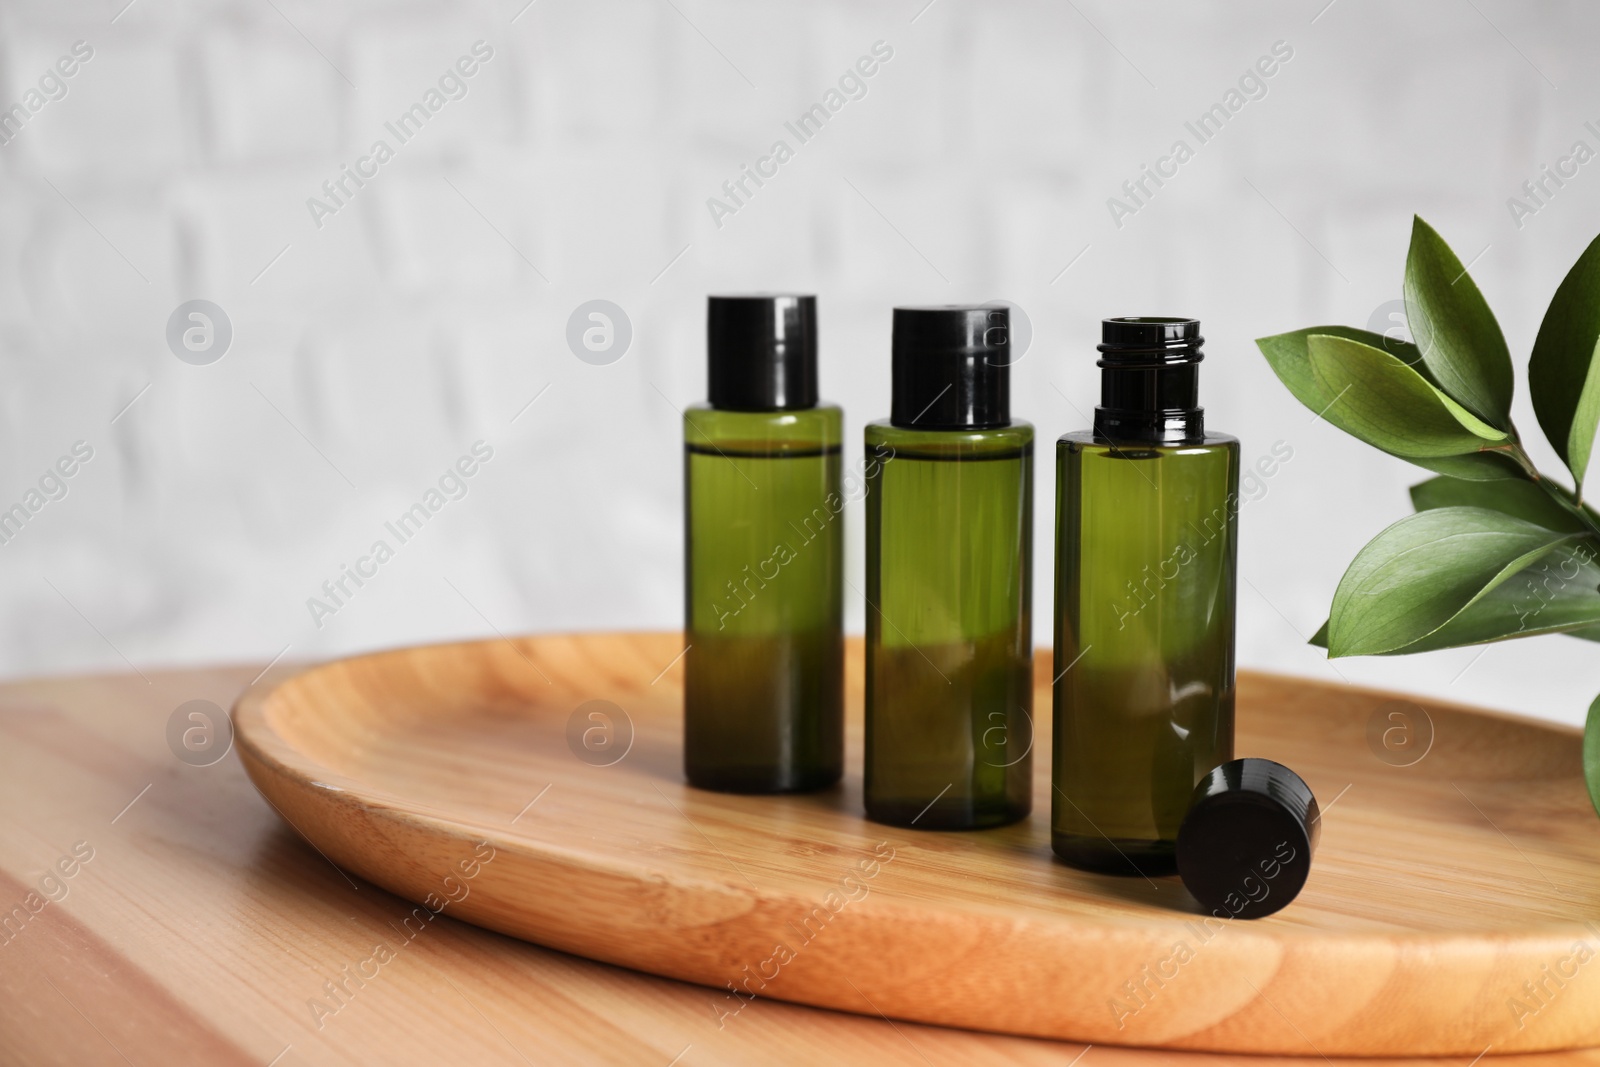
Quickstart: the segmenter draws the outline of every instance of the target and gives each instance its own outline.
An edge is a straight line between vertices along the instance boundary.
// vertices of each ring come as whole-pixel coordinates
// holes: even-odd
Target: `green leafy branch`
[[[1600,236],[1591,242],[1555,292],[1538,333],[1528,366],[1529,389],[1540,427],[1573,476],[1572,490],[1536,470],[1509,415],[1514,385],[1512,362],[1502,331],[1478,288],[1453,251],[1425,221],[1414,220],[1404,279],[1404,301],[1414,343],[1342,326],[1313,327],[1256,341],[1274,371],[1296,398],[1327,421],[1377,448],[1437,473],[1410,490],[1416,512],[1380,532],[1354,559],[1337,587],[1328,621],[1313,639],[1333,656],[1405,654],[1555,632],[1600,642],[1600,515],[1582,499],[1600,413]],[[1590,798],[1600,812],[1600,701],[1589,708],[1584,743],[1584,767]]]

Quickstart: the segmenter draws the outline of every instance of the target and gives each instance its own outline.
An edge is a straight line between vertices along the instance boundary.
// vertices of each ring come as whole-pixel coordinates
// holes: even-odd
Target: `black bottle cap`
[[[1009,310],[1002,306],[940,306],[936,307],[896,307],[893,312],[891,423],[898,427],[937,430],[987,429],[1009,425],[1009,365],[1012,361],[1009,344]]]
[[[815,296],[795,294],[710,295],[707,318],[709,379],[708,398],[713,408],[740,411],[764,411],[813,408],[817,402],[816,325]]]
[[[1291,769],[1267,759],[1247,758],[1224,763],[1207,774],[1197,786],[1177,837],[1176,858],[1183,884],[1209,913],[1220,918],[1259,918],[1272,914],[1290,903],[1305,885],[1320,828],[1320,810],[1308,785]]]

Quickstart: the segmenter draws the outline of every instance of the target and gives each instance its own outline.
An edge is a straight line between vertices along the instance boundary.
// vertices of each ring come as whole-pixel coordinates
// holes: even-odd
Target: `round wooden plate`
[[[1049,654],[1037,657],[1036,811],[1027,822],[992,832],[936,833],[877,826],[860,816],[861,645],[850,645],[848,774],[840,788],[806,797],[762,798],[712,794],[687,787],[681,774],[681,637],[661,633],[548,636],[404,649],[330,663],[245,694],[234,711],[238,748],[251,779],[287,822],[334,863],[418,904],[417,928],[435,911],[582,956],[707,985],[705,1010],[728,1024],[754,996],[937,1024],[1091,1042],[1290,1055],[1460,1055],[1600,1045],[1600,827],[1582,784],[1577,731],[1348,687],[1246,672],[1239,675],[1238,752],[1284,761],[1308,779],[1324,808],[1322,840],[1304,893],[1277,916],[1253,922],[1204,915],[1175,879],[1118,878],[1077,872],[1053,860],[1049,845]]]

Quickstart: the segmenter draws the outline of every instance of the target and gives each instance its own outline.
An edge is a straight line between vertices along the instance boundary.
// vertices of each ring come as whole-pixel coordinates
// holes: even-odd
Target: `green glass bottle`
[[[1175,872],[1176,835],[1197,781],[1234,754],[1234,661],[1239,444],[1232,436],[1206,433],[1196,387],[1203,340],[1196,320],[1124,317],[1103,322],[1102,395],[1093,430],[1065,435],[1058,441],[1057,478],[1052,846],[1057,855],[1072,866],[1112,873],[1155,875]]]
[[[708,306],[709,402],[684,411],[686,639],[684,763],[689,782],[700,788],[743,793],[777,793],[823,788],[838,781],[843,767],[843,500],[840,495],[841,409],[817,402],[815,300],[811,295],[711,296]]]
[[[866,678],[864,800],[869,819],[921,829],[968,829],[1004,825],[1029,815],[1032,800],[1031,567],[1033,429],[1009,414],[1008,311],[1001,307],[895,308],[893,335],[893,401],[891,418],[867,426]]]

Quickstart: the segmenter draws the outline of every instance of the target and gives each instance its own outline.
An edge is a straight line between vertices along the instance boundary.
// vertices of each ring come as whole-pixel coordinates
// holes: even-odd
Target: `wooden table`
[[[175,708],[194,699],[228,708],[259,668],[218,669],[21,682],[0,686],[0,915],[11,923],[0,932],[0,1065],[89,1065],[520,1064],[870,1063],[876,1067],[980,1063],[1133,1065],[1248,1062],[1262,1067],[1301,1061],[1152,1052],[976,1034],[758,1000],[719,1028],[716,994],[706,989],[597,964],[485,931],[444,916],[381,963],[372,962],[376,945],[404,942],[393,930],[410,905],[337,869],[290,830],[248,783],[234,754],[206,767],[178,760],[166,737]],[[1600,1051],[1496,1060],[1508,1064],[1600,1064]],[[328,996],[329,982],[344,986],[338,999]]]

